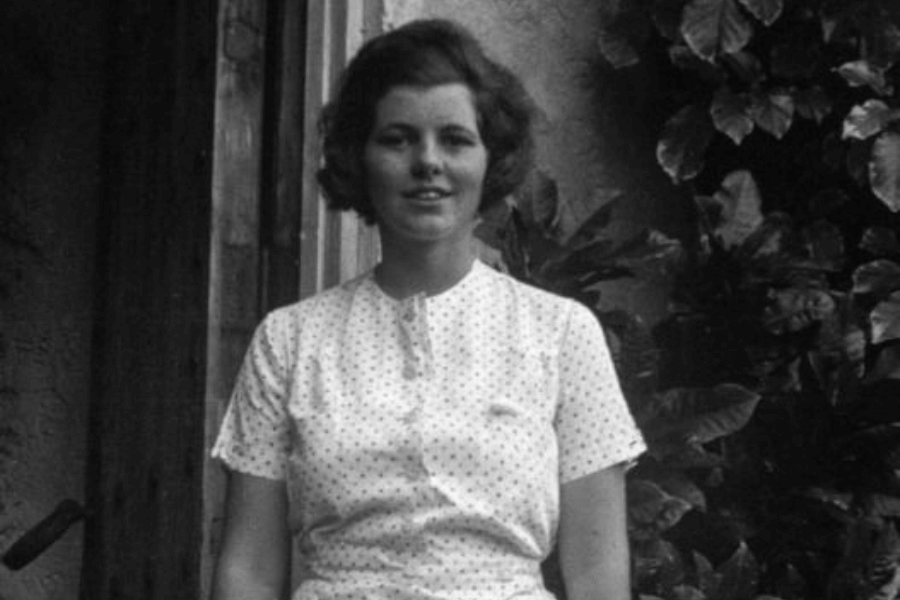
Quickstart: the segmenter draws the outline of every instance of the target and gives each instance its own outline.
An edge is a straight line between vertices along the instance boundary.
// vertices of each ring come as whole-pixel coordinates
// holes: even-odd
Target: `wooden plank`
[[[253,331],[261,315],[260,246],[261,193],[267,3],[263,0],[222,0],[218,17],[218,39],[216,51],[215,128],[212,181],[212,207],[210,241],[209,320],[207,341],[203,504],[203,539],[201,555],[201,598],[207,598],[215,557],[218,551],[224,509],[225,477],[221,466],[208,458],[238,370]]]
[[[215,2],[112,4],[104,156],[104,190],[99,227],[97,286],[98,290],[86,497],[88,511],[80,598],[85,599],[198,599],[199,586],[204,376],[206,338],[212,120],[216,18]]]
[[[318,121],[322,108],[329,99],[342,69],[364,40],[381,30],[382,2],[375,0],[353,2],[346,0],[322,0],[309,3],[307,14],[307,31],[304,118],[305,127],[300,267],[301,297],[305,297],[352,277],[373,265],[378,258],[378,244],[374,229],[364,226],[353,213],[336,213],[326,210],[315,176],[320,164]]]
[[[323,261],[320,243],[322,236],[321,228],[324,209],[316,179],[320,158],[320,148],[318,136],[318,120],[325,98],[325,63],[328,55],[324,50],[328,42],[329,30],[327,0],[308,2],[306,18],[306,41],[303,116],[302,195],[301,199],[300,260],[300,297],[307,297],[322,289],[322,267]]]
[[[270,3],[279,9],[269,11],[269,21],[275,25],[269,35],[275,37],[266,45],[271,50],[267,70],[276,75],[267,79],[266,91],[267,97],[266,134],[269,152],[264,157],[262,242],[264,257],[263,273],[265,277],[263,307],[267,310],[296,301],[299,295],[300,214],[303,179],[301,165],[303,150],[303,85],[305,74],[306,19],[307,2],[300,0]]]

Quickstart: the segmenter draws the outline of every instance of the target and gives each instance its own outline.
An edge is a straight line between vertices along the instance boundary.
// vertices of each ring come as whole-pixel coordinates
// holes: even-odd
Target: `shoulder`
[[[323,336],[330,330],[344,321],[358,289],[367,280],[368,272],[348,281],[293,303],[274,309],[265,315],[258,328],[261,334],[280,344],[295,345],[300,338],[310,341],[315,338]]]
[[[490,267],[484,266],[486,284],[484,288],[489,295],[488,301],[498,308],[498,312],[505,313],[507,319],[515,319],[519,327],[525,326],[545,340],[552,339],[560,340],[570,326],[596,320],[592,312],[584,305],[572,299],[535,286],[498,271]]]
[[[524,303],[538,310],[568,310],[581,305],[570,298],[554,293],[518,279],[506,273],[497,270],[484,264],[479,265],[493,293],[499,292],[503,295]]]

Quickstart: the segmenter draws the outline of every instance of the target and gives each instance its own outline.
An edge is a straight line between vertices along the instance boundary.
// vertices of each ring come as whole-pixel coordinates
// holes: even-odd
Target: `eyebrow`
[[[471,135],[480,136],[479,130],[457,122],[449,122],[438,127],[438,131],[449,131],[467,133]],[[376,127],[374,131],[383,131],[393,129],[399,129],[404,130],[417,131],[419,128],[410,123],[403,121],[392,121]]]

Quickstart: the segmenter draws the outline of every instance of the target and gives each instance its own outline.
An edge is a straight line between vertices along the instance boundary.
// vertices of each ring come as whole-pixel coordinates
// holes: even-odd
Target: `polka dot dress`
[[[637,456],[645,447],[624,402],[599,324],[588,310],[575,302],[531,288],[476,261],[464,279],[443,294],[396,300],[383,293],[370,274],[269,315],[259,327],[249,349],[213,453],[234,470],[287,481],[291,503],[291,525],[305,570],[294,600],[323,598],[495,600],[514,596],[520,600],[552,599],[542,585],[539,567],[556,540],[560,484]]]

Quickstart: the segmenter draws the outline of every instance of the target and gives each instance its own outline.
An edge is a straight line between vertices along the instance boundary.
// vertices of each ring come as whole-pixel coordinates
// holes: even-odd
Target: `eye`
[[[469,146],[474,145],[474,141],[467,137],[463,135],[452,134],[445,137],[445,143],[451,146]]]
[[[443,143],[448,146],[454,148],[458,148],[469,147],[477,145],[478,141],[476,136],[464,130],[451,130],[443,133],[442,138]]]
[[[375,136],[375,141],[378,145],[390,148],[401,148],[409,144],[411,140],[409,135],[400,131],[386,131]]]

